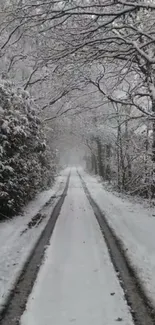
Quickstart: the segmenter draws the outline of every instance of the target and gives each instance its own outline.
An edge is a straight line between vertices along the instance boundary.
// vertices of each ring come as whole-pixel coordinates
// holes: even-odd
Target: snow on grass
[[[45,204],[45,203],[49,201],[50,197],[54,195],[58,196],[62,194],[66,181],[67,174],[63,173],[58,177],[56,182],[52,189],[44,191],[37,195],[35,199],[28,204],[25,208],[23,214],[6,221],[0,223],[0,311],[5,303],[5,302],[9,293],[12,288],[14,283],[30,253],[38,239],[48,220],[50,216],[52,209],[53,204],[57,201],[56,196],[53,200],[50,206],[43,208],[42,213],[46,216],[38,227],[30,229],[26,232],[21,235],[21,234],[27,226],[32,217],[36,215]]]
[[[148,296],[155,306],[155,209],[153,208],[146,207],[146,205],[134,202],[124,197],[119,197],[112,193],[105,190],[101,183],[94,177],[90,176],[82,171],[82,175],[91,195],[96,202],[104,213],[109,224],[116,234],[121,240],[126,250],[126,253],[132,265],[136,271],[146,291]]]
[[[125,300],[123,291],[120,285],[112,264],[109,255],[105,242],[91,207],[81,185],[79,177],[74,175],[74,169],[71,174],[70,184],[68,194],[65,200],[51,238],[50,245],[46,252],[44,262],[41,267],[31,294],[28,299],[27,308],[22,317],[21,322],[22,325],[36,324],[39,325],[62,325],[67,325],[71,324],[82,325],[116,325],[120,321],[122,325],[133,325],[130,312]]]

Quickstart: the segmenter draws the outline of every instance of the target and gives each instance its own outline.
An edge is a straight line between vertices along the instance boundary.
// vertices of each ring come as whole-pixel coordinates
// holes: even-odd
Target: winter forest
[[[76,165],[83,162],[85,168],[90,172],[100,176],[103,180],[111,184],[116,190],[152,200],[155,195],[155,0],[18,0],[0,0],[0,7],[0,219],[18,213],[22,207],[42,189],[47,188],[54,182],[54,177],[62,166],[70,164]]]

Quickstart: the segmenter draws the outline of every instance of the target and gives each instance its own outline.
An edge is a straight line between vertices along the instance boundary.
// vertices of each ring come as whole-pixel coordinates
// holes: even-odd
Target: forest
[[[108,182],[118,191],[127,193],[131,195],[139,195],[153,201],[155,194],[155,4],[154,0],[36,0],[1,0],[0,5],[0,219],[17,214],[24,205],[42,189],[47,188],[53,184],[55,176],[64,164],[68,165],[75,149],[85,162],[85,167],[89,172],[100,176],[102,180]]]

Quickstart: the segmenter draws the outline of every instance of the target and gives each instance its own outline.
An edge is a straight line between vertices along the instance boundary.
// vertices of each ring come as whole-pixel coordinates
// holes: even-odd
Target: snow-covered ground
[[[53,205],[57,201],[63,190],[65,185],[68,174],[68,170],[61,173],[57,179],[55,184],[52,189],[45,191],[41,192],[36,198],[25,207],[23,214],[13,218],[12,220],[8,220],[0,223],[0,309],[2,308],[9,293],[15,281],[23,266],[46,224],[50,216]],[[36,227],[34,227],[22,234],[22,232],[26,229],[27,225],[30,221],[42,208],[49,200],[51,196],[55,195],[59,197],[54,199],[48,207],[44,207],[41,211],[46,216],[40,224]]]
[[[72,323],[79,325],[116,325],[117,321],[124,325],[129,325],[133,324],[129,310],[124,299],[124,295],[110,259],[106,245],[95,217],[81,185],[81,181],[75,172],[72,170],[68,194],[65,200],[51,239],[50,244],[46,251],[44,262],[41,267],[33,289],[27,304],[27,308],[22,317],[21,322],[22,325],[63,325],[68,325]]]
[[[138,276],[142,282],[149,297],[155,306],[155,209],[147,207],[143,204],[132,202],[126,198],[122,198],[117,196],[111,192],[106,191],[98,179],[87,174],[80,170],[80,172],[82,175],[91,195],[105,215],[109,224],[114,230],[116,234],[121,240],[126,250],[126,253],[131,263],[137,272]]]

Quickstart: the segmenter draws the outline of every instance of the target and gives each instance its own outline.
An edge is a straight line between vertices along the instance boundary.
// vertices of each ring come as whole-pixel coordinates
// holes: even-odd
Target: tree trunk
[[[97,172],[97,168],[96,157],[94,153],[93,152],[91,157],[92,165],[92,169],[91,167],[92,171],[93,172],[94,172],[96,176]]]
[[[104,169],[102,159],[102,147],[100,139],[97,138],[96,140],[98,153],[98,166],[99,174],[103,179],[104,177]]]
[[[110,144],[106,144],[105,148],[106,146],[106,174],[105,172],[106,176],[106,180],[108,180],[110,184],[111,178],[111,146]]]
[[[129,152],[129,141],[128,126],[128,122],[126,119],[125,124],[125,130],[126,146],[126,152],[127,168],[127,172],[126,170],[127,178],[127,182],[129,185],[132,175],[132,169],[130,157]],[[127,190],[126,186],[127,186],[125,183],[125,187]]]
[[[122,140],[122,133],[120,123],[119,113],[117,110],[117,174],[117,180],[118,184],[117,184],[120,191],[124,188],[125,178],[124,157],[123,159],[123,155]]]
[[[97,163],[95,153],[94,155],[94,170],[96,176],[97,174]]]

